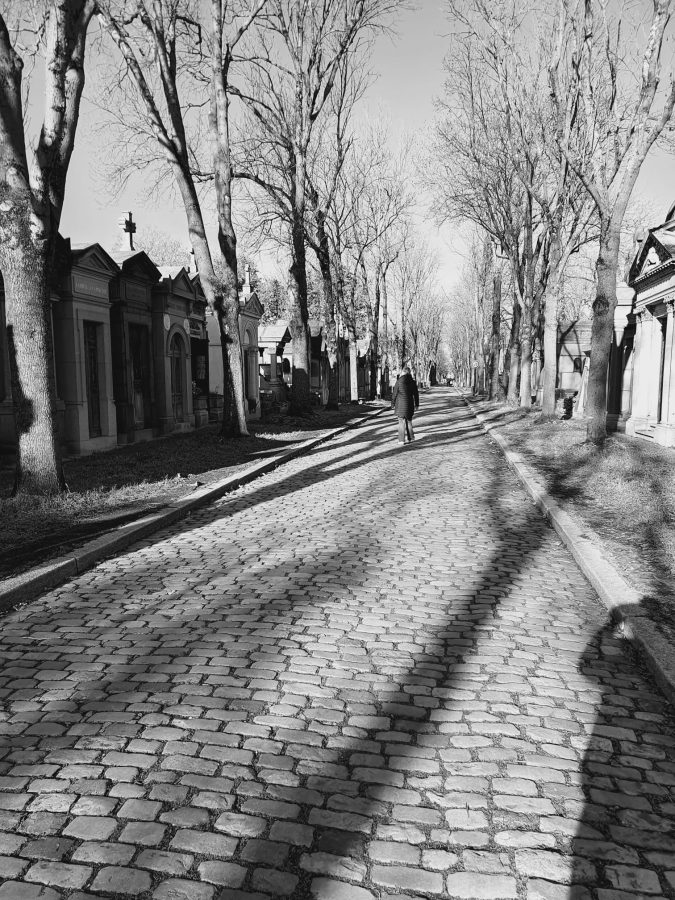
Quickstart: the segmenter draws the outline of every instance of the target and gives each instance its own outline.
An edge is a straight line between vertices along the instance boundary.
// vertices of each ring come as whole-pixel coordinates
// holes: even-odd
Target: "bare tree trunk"
[[[306,253],[304,229],[304,212],[298,212],[297,200],[293,216],[292,235],[292,262],[289,270],[290,278],[290,293],[292,306],[290,322],[290,329],[292,338],[293,360],[291,402],[291,414],[305,417],[311,414],[310,387],[310,336],[307,297]],[[304,211],[304,199],[301,206]]]
[[[374,303],[369,323],[370,339],[370,374],[369,399],[373,400],[380,396],[379,373],[380,352],[379,343],[379,324],[381,297],[380,274],[380,267],[378,266],[375,273],[374,298]]]
[[[511,404],[516,405],[518,398],[518,378],[520,371],[520,364],[521,344],[520,340],[521,310],[520,306],[516,297],[514,295],[513,302],[513,308],[512,325],[509,346],[509,379],[507,393],[507,401]]]
[[[380,392],[382,397],[386,399],[390,396],[389,384],[390,372],[390,353],[388,327],[388,303],[387,272],[383,271],[381,277],[382,320],[382,375]]]
[[[350,373],[350,400],[354,402],[358,401],[358,351],[356,334],[352,329],[348,329],[349,345]]]
[[[587,427],[587,438],[598,445],[605,440],[607,433],[606,421],[607,415],[607,382],[610,352],[614,331],[614,313],[617,301],[616,286],[616,276],[618,265],[620,237],[620,230],[612,221],[602,218],[601,223],[599,256],[596,263],[597,283],[596,297],[593,306],[590,364],[587,392],[586,414],[589,419]]]
[[[219,318],[224,361],[228,356],[227,378],[224,382],[224,401],[223,432],[228,436],[248,435],[244,390],[243,364],[239,326],[239,307],[237,261],[237,242],[232,220],[232,175],[229,110],[227,87],[231,59],[229,47],[223,52],[223,30],[224,24],[222,0],[212,0],[213,45],[212,69],[211,132],[218,225],[218,242],[223,264],[222,285],[223,310]],[[223,335],[223,318],[227,327],[227,334]]]
[[[22,82],[24,63],[16,49],[23,43],[20,29],[11,33],[0,11],[0,230],[0,262],[6,294],[6,324],[10,358],[10,375],[17,444],[17,460],[14,493],[53,494],[65,488],[56,423],[56,391],[51,324],[51,272],[67,177],[78,124],[81,95],[84,85],[84,61],[87,32],[95,7],[91,0],[53,0],[43,5],[44,97],[43,115],[31,162],[27,159],[24,102],[29,94]]]
[[[337,409],[339,404],[338,359],[337,336],[333,282],[330,261],[329,239],[325,227],[325,214],[317,209],[315,214],[318,240],[315,250],[322,280],[324,307],[324,315],[327,329],[326,342],[329,367],[329,375],[327,409]]]
[[[532,324],[534,293],[534,264],[533,243],[532,198],[528,195],[526,201],[525,229],[523,254],[524,258],[524,288],[522,296],[523,303],[520,342],[520,386],[519,401],[521,407],[531,408],[532,380]]]
[[[51,303],[46,254],[32,247],[25,227],[20,244],[10,253],[0,253],[0,259],[4,280],[6,303],[6,324],[10,361],[11,386],[18,450],[14,490],[29,493],[57,493],[65,488],[56,423],[55,399],[56,395],[51,325]]]
[[[544,308],[544,327],[543,348],[544,356],[543,373],[542,412],[543,416],[551,416],[555,414],[557,371],[557,327],[559,292],[559,281],[556,277],[555,282],[547,293]]]
[[[489,400],[501,399],[502,395],[499,374],[500,337],[501,329],[501,311],[502,277],[501,269],[498,265],[495,270],[493,286],[493,297],[491,327],[490,385],[489,390]]]

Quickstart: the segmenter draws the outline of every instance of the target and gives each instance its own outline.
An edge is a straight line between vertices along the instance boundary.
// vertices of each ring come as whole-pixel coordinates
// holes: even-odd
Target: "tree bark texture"
[[[358,401],[358,351],[356,334],[350,330],[349,333],[349,347],[350,369],[350,398],[352,402]]]
[[[225,341],[221,330],[221,341],[225,355],[229,356],[227,373],[230,390],[225,387],[223,426],[223,432],[229,436],[248,435],[246,416],[246,405],[249,399],[244,397],[243,361],[239,328],[239,306],[237,260],[237,241],[232,219],[232,173],[229,110],[229,100],[227,90],[231,58],[229,46],[223,49],[224,12],[222,0],[212,0],[213,51],[212,62],[211,134],[218,227],[218,241],[222,266],[220,295],[223,303],[223,316],[227,325],[227,333]],[[225,408],[232,403],[235,408],[225,414]]]
[[[291,305],[290,329],[292,338],[293,357],[291,401],[291,411],[293,415],[306,416],[311,415],[310,382],[311,361],[310,352],[310,334],[308,316],[306,263],[306,252],[303,219],[295,217],[292,226],[292,262],[289,270],[290,278],[289,286]]]
[[[17,449],[15,493],[51,494],[64,488],[58,435],[56,428],[56,394],[51,325],[51,292],[50,275],[64,198],[67,175],[75,140],[84,81],[84,59],[87,30],[95,8],[91,0],[53,0],[46,5],[44,24],[45,75],[44,80],[44,113],[30,171],[26,150],[22,88],[23,63],[15,49],[4,19],[0,13],[0,262],[6,291],[6,312]]]
[[[388,301],[387,274],[384,270],[381,275],[382,324],[382,338],[381,345],[382,367],[382,375],[380,392],[382,397],[386,399],[390,398],[390,353],[388,323]]]
[[[378,266],[375,272],[374,295],[374,304],[372,308],[372,313],[369,317],[369,335],[370,339],[369,344],[370,355],[369,364],[370,375],[369,384],[369,400],[375,400],[380,394],[378,374],[380,357],[379,338],[379,324],[381,297],[380,276],[380,270]]]
[[[501,399],[501,387],[499,377],[500,338],[501,328],[501,311],[502,277],[501,269],[497,266],[494,276],[493,287],[493,296],[491,326],[491,345],[489,399],[494,400]]]
[[[509,346],[509,376],[507,392],[507,401],[511,404],[516,405],[518,400],[518,385],[520,370],[520,360],[521,348],[520,335],[521,309],[516,297],[513,298],[513,308],[512,325]]]
[[[601,221],[600,247],[596,264],[597,288],[593,308],[590,363],[587,393],[586,415],[589,419],[587,427],[587,438],[597,444],[604,442],[607,434],[607,381],[611,346],[614,332],[614,314],[617,302],[616,285],[616,276],[618,265],[620,237],[620,230],[611,222]]]
[[[56,419],[56,393],[51,324],[51,305],[47,253],[32,248],[24,232],[24,246],[19,246],[11,253],[0,253],[0,263],[4,279],[6,306],[6,323],[10,363],[11,385],[18,449],[14,492],[52,494],[65,489]]]
[[[326,408],[334,410],[339,407],[339,386],[337,332],[335,309],[335,299],[330,259],[330,246],[328,234],[325,225],[326,216],[324,211],[318,207],[316,199],[314,203],[316,230],[316,240],[312,245],[318,262],[322,285],[324,317],[326,333],[326,348],[329,369],[328,376],[328,394]]]

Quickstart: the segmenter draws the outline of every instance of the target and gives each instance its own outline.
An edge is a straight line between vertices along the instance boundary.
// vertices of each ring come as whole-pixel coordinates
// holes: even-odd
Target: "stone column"
[[[647,388],[646,402],[648,426],[653,426],[657,424],[658,416],[659,392],[662,340],[661,322],[652,315],[649,320],[651,332],[650,348],[648,361],[649,365],[649,378]]]
[[[644,427],[647,416],[647,409],[643,402],[644,392],[643,386],[646,379],[646,374],[644,370],[644,362],[649,353],[648,340],[651,336],[646,327],[645,322],[646,311],[642,311],[636,315],[636,330],[634,346],[633,378],[631,396],[631,414],[626,423],[626,433],[634,436],[637,429]]]
[[[667,446],[675,446],[675,343],[673,331],[675,320],[674,306],[675,298],[667,301],[667,311],[663,378],[661,410],[661,419],[655,429],[654,438],[655,442]]]
[[[278,374],[278,368],[276,347],[272,347],[267,350],[270,367],[270,375],[269,380],[270,386],[279,382]]]
[[[617,304],[614,316],[614,337],[611,349],[608,376],[608,403],[607,426],[610,431],[617,431],[620,421],[624,426],[624,419],[622,405],[623,401],[624,361],[625,356],[623,342],[624,334],[632,308],[634,297],[634,290],[622,281],[617,286]]]

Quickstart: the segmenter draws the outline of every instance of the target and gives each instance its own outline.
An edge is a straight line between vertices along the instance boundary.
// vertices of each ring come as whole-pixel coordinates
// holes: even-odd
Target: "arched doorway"
[[[185,369],[185,346],[178,333],[174,333],[170,341],[169,352],[171,379],[171,393],[173,417],[175,422],[183,422],[185,418],[185,390],[186,386]]]

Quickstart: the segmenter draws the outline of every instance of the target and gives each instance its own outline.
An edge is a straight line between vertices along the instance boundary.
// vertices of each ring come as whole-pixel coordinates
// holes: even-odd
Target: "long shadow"
[[[585,642],[601,622],[582,607],[591,594],[570,562],[548,557],[559,550],[551,532],[476,428],[457,442],[452,457],[453,480],[440,479],[447,461],[424,459],[425,439],[407,449],[372,453],[354,465],[318,463],[305,481],[297,474],[251,493],[194,516],[191,526],[171,529],[176,554],[168,571],[152,540],[124,560],[127,576],[109,562],[84,590],[66,586],[49,601],[7,618],[0,642],[14,657],[12,696],[19,705],[4,729],[4,774],[21,779],[22,765],[69,766],[70,793],[94,795],[100,783],[110,800],[140,795],[161,804],[159,849],[186,852],[193,831],[203,836],[188,878],[231,879],[219,897],[234,898],[239,887],[273,896],[310,897],[322,877],[384,896],[404,889],[425,896],[452,893],[463,873],[522,879],[547,841],[532,844],[533,820],[549,802],[558,819],[578,820],[580,809],[564,810],[566,801],[602,789],[606,774],[594,770],[583,795],[571,777],[579,765],[574,743],[595,706],[567,693]],[[353,474],[318,551],[312,528],[321,511],[316,493],[285,522],[279,500],[348,470]],[[144,872],[145,861],[122,820],[106,842],[131,855],[123,864]],[[252,551],[254,519],[266,500],[278,511],[263,510],[272,535],[266,554]],[[37,826],[39,811],[10,809],[5,824],[24,836]],[[584,690],[599,698],[608,673],[596,665],[583,677]],[[243,514],[209,551],[202,548],[212,526],[224,527],[237,510]],[[69,826],[70,813],[52,813],[48,825],[60,835]],[[64,842],[64,860],[77,861],[82,842]],[[570,857],[559,831],[552,834],[556,858]],[[406,454],[405,467],[385,464],[395,453]],[[208,835],[219,835],[226,844],[209,850]],[[484,483],[475,488],[476,469],[486,466]],[[222,855],[230,857],[234,868],[216,868]],[[471,436],[484,450],[472,461]],[[163,763],[142,764],[163,749]],[[144,899],[165,876],[155,873]],[[559,608],[562,588],[573,607]],[[427,448],[447,444],[441,437],[428,440]],[[431,530],[423,525],[433,515],[439,524]],[[565,792],[554,774],[565,773]]]
[[[543,823],[545,833],[556,840],[546,852],[516,851],[516,866],[521,874],[529,877],[533,897],[581,900],[627,900],[632,897],[675,897],[675,713],[631,646],[609,618],[591,637],[578,659],[579,681],[569,683],[576,693],[576,716],[584,730],[571,742],[576,754],[583,752],[577,784],[553,786],[559,795],[558,815]],[[664,585],[672,585],[672,571],[661,537],[662,531],[650,521],[645,526],[641,543],[653,561],[653,597],[644,597],[644,604],[669,641],[674,639],[672,605],[664,616]],[[575,500],[585,495],[595,471],[592,465],[580,471],[571,459],[561,470],[547,476],[549,493],[562,499]],[[650,477],[650,494],[657,506],[668,507],[669,498],[663,486],[669,473],[661,471]],[[648,449],[627,441],[633,465],[641,467]],[[623,609],[626,614],[644,615],[644,610]],[[564,772],[566,754],[559,761]]]

